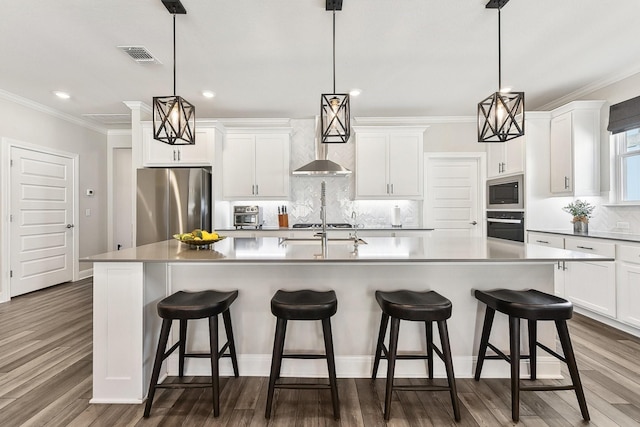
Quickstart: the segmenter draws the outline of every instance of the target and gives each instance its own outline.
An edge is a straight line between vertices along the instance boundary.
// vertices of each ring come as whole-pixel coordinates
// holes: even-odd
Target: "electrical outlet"
[[[621,229],[629,229],[630,227],[629,223],[627,222],[617,222],[616,227],[616,228]]]

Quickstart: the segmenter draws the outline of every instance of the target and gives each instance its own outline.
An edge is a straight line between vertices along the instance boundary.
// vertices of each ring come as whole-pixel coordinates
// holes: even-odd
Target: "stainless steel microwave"
[[[507,209],[511,210],[524,209],[524,182],[523,175],[517,175],[509,177],[487,180],[487,209]]]

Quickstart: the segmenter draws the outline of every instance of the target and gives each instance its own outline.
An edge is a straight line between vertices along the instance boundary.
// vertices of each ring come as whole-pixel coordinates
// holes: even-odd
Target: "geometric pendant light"
[[[326,10],[333,10],[333,94],[321,94],[321,112],[320,116],[321,122],[321,143],[345,143],[349,140],[350,134],[350,105],[349,94],[337,94],[335,85],[335,12],[342,9],[342,0],[326,0]]]
[[[176,51],[175,22],[176,14],[186,14],[186,10],[179,0],[161,0],[169,12],[173,14],[173,95],[169,96],[153,97],[153,127],[154,139],[173,145],[180,145],[195,144],[195,107],[190,103],[180,96],[176,96]]]
[[[524,92],[517,92],[503,91],[501,84],[501,33],[500,10],[509,0],[491,0],[487,3],[486,8],[491,8],[498,9],[498,91],[478,103],[478,142],[488,143],[497,142],[504,142],[524,135]]]

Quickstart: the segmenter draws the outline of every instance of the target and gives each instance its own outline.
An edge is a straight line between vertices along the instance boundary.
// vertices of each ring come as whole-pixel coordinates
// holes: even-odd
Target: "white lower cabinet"
[[[616,281],[616,262],[611,261],[605,262],[579,261],[581,262],[562,262],[557,265],[555,271],[555,294],[568,299],[577,306],[587,309],[595,313],[612,318],[617,318],[618,285]],[[533,232],[529,232],[527,241],[529,243],[612,257],[616,257],[616,242],[591,238],[564,237],[560,235]]]
[[[616,291],[615,262],[593,262],[585,261],[566,263],[565,278],[565,297],[580,306],[609,317],[616,317]],[[565,249],[607,256],[615,257],[615,244],[611,242],[605,242],[598,239],[580,238],[569,238],[565,239]]]
[[[617,268],[618,289],[617,299],[618,307],[618,319],[623,322],[638,328],[640,328],[640,245],[618,245]]]

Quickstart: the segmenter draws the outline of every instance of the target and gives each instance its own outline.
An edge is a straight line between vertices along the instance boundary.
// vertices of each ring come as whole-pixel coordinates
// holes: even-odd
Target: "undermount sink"
[[[281,245],[321,245],[322,239],[320,238],[282,238],[280,242]],[[350,238],[327,238],[327,244],[331,245],[342,244],[367,244],[367,242],[359,238]]]

